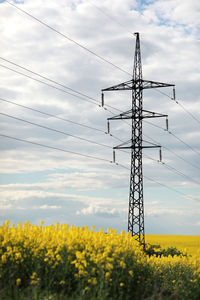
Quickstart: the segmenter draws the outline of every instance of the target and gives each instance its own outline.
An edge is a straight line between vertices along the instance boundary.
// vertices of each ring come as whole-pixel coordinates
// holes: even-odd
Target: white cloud
[[[60,209],[61,207],[62,206],[53,205],[49,205],[45,204],[39,207],[33,207],[36,209],[46,209],[44,210],[49,209]]]
[[[79,215],[91,215],[95,216],[95,215],[107,218],[118,217],[120,216],[120,213],[124,212],[124,209],[120,209],[122,210],[115,208],[103,207],[91,205],[87,207],[77,211],[76,214]],[[126,212],[126,209],[125,210]]]
[[[1,112],[101,143],[108,145],[110,149],[81,141],[0,115],[1,133],[51,146],[106,159],[108,163],[32,145],[1,137],[1,154],[0,158],[2,183],[0,187],[1,204],[4,215],[15,207],[22,208],[33,207],[37,207],[44,211],[55,211],[59,214],[64,201],[74,203],[73,213],[65,211],[67,216],[79,214],[80,221],[85,222],[84,215],[92,219],[93,215],[121,216],[121,209],[127,209],[128,201],[129,171],[109,163],[112,159],[112,147],[121,144],[118,140],[103,133],[106,129],[106,119],[111,116],[110,112],[99,107],[0,67],[0,97],[52,114],[100,129],[102,133],[49,117],[0,100]],[[145,3],[129,0],[113,0],[93,1],[94,5],[88,0],[81,1],[51,0],[46,4],[41,0],[25,0],[19,6],[111,62],[132,73],[135,39],[128,33],[137,31],[141,33],[141,44],[143,68],[143,75],[145,79],[176,83],[178,100],[199,119],[199,76],[200,72],[199,53],[199,15],[200,5],[198,1],[165,0],[149,1]],[[108,64],[20,12],[6,3],[0,3],[1,15],[1,56],[90,96],[100,102],[100,89],[128,80],[129,76]],[[200,150],[198,124],[174,102],[158,93],[149,91],[144,93],[144,108],[164,114],[168,112],[170,130],[187,142],[198,151]],[[143,134],[154,139],[174,152],[163,150],[163,160],[180,171],[199,181],[199,170],[191,165],[199,166],[199,156],[180,143],[167,133],[146,123]],[[162,165],[144,158],[144,175],[180,190],[197,200],[194,205],[198,205],[199,186],[169,171]],[[123,110],[129,109],[131,102],[130,94],[120,93],[105,93],[105,103]],[[111,133],[125,141],[130,139],[130,126],[114,120],[111,124]],[[159,199],[165,198],[165,190],[145,179],[145,189],[160,192]],[[117,162],[130,166],[130,155],[116,150]],[[166,208],[156,211],[150,207],[147,215],[171,213]],[[0,63],[30,76],[30,74],[0,59]],[[143,152],[158,160],[158,153],[156,149]],[[154,208],[161,203],[152,196],[149,201]],[[155,119],[153,123],[165,127],[164,120]],[[173,156],[175,152],[190,163]],[[29,215],[34,222],[39,217]],[[97,9],[95,5],[104,11],[108,16]],[[171,94],[171,90],[167,89],[162,91]],[[176,202],[176,194],[172,194]],[[15,219],[14,211],[11,217]]]

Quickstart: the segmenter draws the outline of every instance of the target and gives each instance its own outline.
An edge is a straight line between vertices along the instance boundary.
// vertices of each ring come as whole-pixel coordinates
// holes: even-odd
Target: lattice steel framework
[[[136,41],[133,71],[133,76],[131,80],[102,90],[102,105],[104,105],[104,96],[103,92],[107,91],[130,90],[132,91],[132,108],[127,111],[108,119],[108,123],[111,120],[128,119],[132,119],[131,134],[131,139],[128,141],[113,148],[114,149],[131,149],[131,161],[130,184],[128,219],[128,230],[141,244],[145,244],[144,217],[143,187],[143,179],[142,156],[142,149],[145,148],[162,147],[157,145],[144,141],[142,137],[142,120],[145,118],[166,117],[166,123],[168,128],[167,114],[165,115],[149,111],[143,109],[143,90],[153,88],[170,87],[175,85],[171,84],[152,81],[143,80],[142,75],[142,68],[139,33],[135,33],[136,37]],[[161,160],[161,153],[160,158]]]

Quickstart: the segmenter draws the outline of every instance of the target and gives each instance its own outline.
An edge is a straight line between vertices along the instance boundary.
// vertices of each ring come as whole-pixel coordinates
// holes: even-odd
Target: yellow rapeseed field
[[[155,248],[150,255],[147,246],[145,251],[133,237],[123,231],[118,234],[116,230],[108,229],[106,234],[103,229],[97,232],[93,226],[91,230],[86,226],[80,227],[58,224],[45,227],[42,221],[40,226],[32,225],[28,222],[12,226],[8,220],[0,228],[0,294],[6,299],[35,299],[37,293],[37,299],[55,299],[52,295],[59,295],[60,299],[85,299],[89,297],[89,299],[145,299],[152,295],[162,295],[162,299],[166,299],[170,296],[176,295],[177,299],[200,299],[200,280],[199,237],[190,237],[191,239],[185,237],[155,236],[147,236],[147,242],[151,244],[159,244],[164,248],[175,247],[182,252],[164,252],[159,248]],[[190,255],[185,256],[186,252]]]
[[[146,235],[146,242],[155,245],[159,245],[164,248],[173,247],[175,247],[183,252],[200,258],[200,236],[194,236],[174,235]]]

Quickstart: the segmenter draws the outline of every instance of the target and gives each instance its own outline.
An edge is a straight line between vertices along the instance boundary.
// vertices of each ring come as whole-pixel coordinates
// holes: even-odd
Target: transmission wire
[[[107,162],[112,163],[114,162],[112,161],[106,160],[106,159],[93,156],[84,154],[81,153],[68,150],[55,147],[39,143],[18,138],[15,137],[2,134],[0,134],[0,136],[11,139],[26,143],[35,145],[50,149],[60,151],[67,153],[70,153],[76,155],[93,159]],[[166,188],[182,195],[191,200],[195,200],[191,197],[187,197],[189,196],[175,189],[168,186],[153,179],[146,176],[143,176],[147,179]],[[114,163],[115,165],[120,166],[128,170],[129,170],[129,168],[119,163]]]
[[[101,132],[105,133],[106,132],[102,130],[94,127],[91,127],[91,126],[76,122],[75,122],[71,120],[54,115],[46,112],[44,112],[40,110],[32,108],[28,106],[23,105],[12,101],[1,98],[0,97],[0,101],[3,101],[7,103],[21,107],[38,113],[54,118],[60,120],[67,122],[69,122],[76,125],[90,129]]]
[[[124,70],[113,63],[109,61],[103,57],[97,54],[96,53],[85,46],[84,46],[78,42],[64,34],[59,31],[41,20],[38,18],[34,16],[26,11],[22,9],[10,2],[6,0],[5,1],[5,2],[14,7],[25,14],[31,18],[35,20],[49,29],[53,31],[59,35],[65,38],[71,42],[75,44],[81,48],[85,50],[91,54],[97,57],[103,61],[107,63],[121,71],[126,74],[130,75],[130,73]]]
[[[30,75],[25,74],[21,72],[20,72],[8,67],[9,66],[1,65],[0,63],[0,67],[2,67],[18,74],[26,77],[37,82],[41,83],[58,90],[73,96],[77,98],[82,99],[84,101],[92,103],[98,106],[100,105],[98,104],[93,101],[81,98],[79,97],[81,96],[78,96],[67,91],[52,85],[40,80],[30,76]]]
[[[165,146],[162,145],[162,149],[163,148],[170,152],[176,156],[183,161],[197,169],[200,170],[200,168],[197,166],[193,164],[187,160],[183,158],[183,157],[179,155],[174,151]],[[146,135],[143,135],[146,137],[156,143],[159,144],[157,141],[154,141],[156,140]]]
[[[20,118],[7,114],[3,113],[0,113],[0,115],[2,115],[6,117],[7,117],[20,121],[27,123],[31,125],[33,125],[47,130],[52,131],[68,136],[85,141],[91,143],[101,146],[105,147],[113,149],[112,148],[112,147],[108,145],[103,144],[84,138],[74,135],[68,133],[55,129],[49,127],[36,123]]]
[[[36,142],[31,141],[20,138],[15,137],[3,134],[0,134],[0,136],[11,139],[16,140],[22,142],[31,144],[43,147],[50,149],[56,150],[60,151],[77,155],[93,159],[104,161],[108,162],[113,163],[113,162],[103,158],[101,158],[94,156],[84,154],[77,152],[72,151],[64,149],[51,146],[43,144]]]
[[[184,193],[183,193],[176,189],[172,188],[165,184],[159,182],[149,177],[144,175],[144,179],[145,178],[163,187],[167,188],[167,189],[175,192],[181,195],[190,200],[194,200],[193,198]],[[128,170],[129,170],[129,168],[119,163],[118,162],[118,166],[120,166]]]
[[[42,78],[46,80],[56,84],[67,89],[72,91],[78,94],[78,95],[73,94],[57,87],[40,80],[39,80],[24,73],[22,73],[6,66],[0,64],[0,66],[14,72],[18,74],[26,77],[37,82],[41,83],[58,90],[66,93],[82,100],[88,102],[92,103],[108,111],[112,114],[114,115],[114,113],[110,111],[107,107],[111,108],[117,111],[122,112],[122,111],[112,106],[107,104],[103,106],[99,104],[99,100],[97,100],[87,95],[82,93],[63,84],[49,78],[36,72],[22,66],[13,62],[2,57],[0,57],[0,59],[1,59],[24,70],[29,72]],[[89,99],[89,100],[84,99],[81,97],[79,96],[82,96]]]
[[[122,23],[118,21],[114,18],[106,13],[101,9],[97,6],[96,6],[92,0],[89,0],[90,3],[98,10],[104,15],[111,20],[116,23],[121,27],[127,31],[132,35],[134,35],[134,33],[133,33],[126,28]]]
[[[126,71],[99,55],[72,39],[67,36],[39,19],[22,9],[10,2],[6,0],[4,2],[8,3],[9,4],[22,12],[40,23],[60,35],[72,42],[74,43],[85,50],[94,55],[100,59],[116,68],[125,73],[132,76],[133,75]],[[180,105],[191,117],[199,123],[200,123],[200,121],[194,116],[177,101],[176,103]],[[156,91],[172,99],[170,96],[165,93],[160,91],[161,90]],[[114,19],[110,17],[107,14],[107,17],[111,18],[113,21]],[[121,23],[120,26],[122,26]],[[99,7],[98,9],[100,10]],[[104,14],[106,15],[105,12]],[[118,21],[117,23],[119,24]],[[116,20],[115,21],[116,23]]]
[[[72,42],[76,44],[82,48],[88,51],[92,54],[103,60],[108,63],[122,71],[128,74],[130,74],[129,73],[123,70],[95,53],[87,48],[81,45],[55,29],[47,24],[23,10],[11,3],[6,0],[4,1],[13,6],[27,15],[32,18],[36,20],[47,27],[59,34],[66,38]],[[195,117],[188,111],[179,103],[178,103],[186,112],[190,114],[190,116],[194,118],[199,124],[200,122],[196,117]],[[169,133],[171,134],[182,142],[186,145],[188,146],[194,151],[194,149],[170,132]],[[93,4],[94,6],[108,17],[116,22],[116,20],[115,20],[106,14]],[[159,184],[161,183],[159,183],[147,177],[146,178]],[[158,91],[159,92],[169,97],[168,95],[162,92]],[[200,153],[196,151],[194,152],[198,154],[199,156],[200,154]],[[117,23],[121,26],[123,25],[118,22]],[[163,186],[164,186],[168,188],[166,185],[160,184]],[[187,196],[183,193],[180,194]],[[174,189],[173,189],[174,191],[179,192]],[[150,122],[148,122],[146,123],[150,123]],[[152,126],[153,124],[151,123]]]

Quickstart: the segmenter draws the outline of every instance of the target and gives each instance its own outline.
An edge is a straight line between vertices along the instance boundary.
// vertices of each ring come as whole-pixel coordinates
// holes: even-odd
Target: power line
[[[30,110],[44,115],[49,116],[56,119],[67,122],[69,122],[82,127],[97,131],[110,136],[119,141],[124,142],[123,140],[119,138],[112,134],[100,129],[93,127],[80,123],[75,122],[71,120],[65,118],[59,117],[55,115],[41,111],[42,110],[35,109],[28,106],[23,105],[12,101],[1,98],[0,97],[0,101],[3,101],[10,104],[14,105]],[[128,153],[130,152],[122,151]]]
[[[147,176],[144,176],[144,178],[148,179],[148,180],[157,184],[168,189],[169,190],[173,191],[181,195],[190,200],[194,200],[193,198],[182,192],[181,192],[178,190],[168,186],[168,185],[161,183]],[[129,168],[119,163],[117,165],[128,170],[129,170]]]
[[[187,178],[187,180],[191,181],[199,185],[200,185],[200,182],[197,181],[191,177],[182,172],[178,170],[174,167],[173,167],[166,163],[162,161],[154,159],[148,156],[143,154],[143,156],[150,160],[151,160],[158,163],[167,168],[174,173],[177,174],[182,177]]]
[[[55,84],[65,88],[73,92],[74,92],[79,95],[87,98],[93,101],[99,103],[97,102],[100,102],[95,99],[87,95],[69,87],[64,84],[58,82],[43,75],[42,75],[39,73],[31,70],[16,63],[2,57],[0,57],[0,59],[13,65],[18,67],[19,68],[31,73],[40,77]],[[25,73],[20,73],[21,75]],[[1,66],[3,66],[2,64]],[[11,70],[13,70],[12,68]]]
[[[53,128],[49,127],[33,122],[20,118],[7,114],[3,113],[0,113],[0,115],[14,119],[20,121],[24,122],[28,124],[36,126],[44,129],[58,133],[72,137],[78,139],[94,144],[104,147],[108,148],[113,149],[113,147],[105,144],[100,143],[77,136],[61,131]],[[120,139],[116,137],[111,134],[109,134],[112,137],[116,139],[121,141]],[[129,153],[129,152],[121,150],[119,151],[126,153],[130,154]],[[102,132],[105,134],[107,134],[108,133]]]
[[[176,100],[174,101],[188,114],[198,123],[200,124],[200,120],[198,119],[190,112],[179,102]],[[174,100],[173,98],[172,100]]]
[[[11,139],[21,142],[30,144],[46,148],[53,150],[69,153],[76,155],[93,159],[107,162],[112,163],[114,162],[109,160],[108,160],[94,156],[83,154],[81,153],[68,150],[55,147],[39,143],[14,137],[2,134],[0,134],[0,136]],[[189,196],[175,189],[168,186],[153,179],[146,176],[143,176],[147,179],[168,189],[180,194],[191,200],[195,200],[191,197],[187,197]],[[119,163],[114,163],[115,165],[120,166],[128,170],[129,170],[129,168]]]
[[[170,135],[172,135],[174,137],[189,148],[195,153],[200,156],[200,152],[196,151],[195,149],[185,142],[180,138],[178,137],[170,131],[168,131]]]
[[[68,87],[44,76],[19,65],[4,58],[0,57],[0,59],[1,59],[14,65],[25,70],[43,78],[56,84],[73,91],[74,92],[82,96],[86,97],[95,101],[95,102],[99,102],[98,101],[86,95]],[[97,105],[97,104],[92,101],[89,101],[85,99],[83,99],[76,95],[70,93],[62,89],[60,89],[54,86],[50,85],[45,82],[39,80],[30,76],[12,69],[6,66],[2,65],[0,65],[1,66],[19,74],[27,77],[31,79],[47,85],[54,88],[58,89],[73,96],[77,97],[85,101],[87,101]],[[200,155],[200,153],[195,150],[189,145],[183,141],[171,132],[168,132],[171,134],[181,142],[191,149],[194,152],[199,155]],[[165,130],[165,129],[161,127],[150,122],[146,121],[146,123],[147,123],[158,128]],[[121,112],[122,111],[114,107],[107,105],[110,107],[116,110]],[[168,95],[164,93],[165,95],[169,97]],[[71,122],[75,123],[76,122],[70,121]],[[126,122],[127,124],[129,123],[127,122]],[[113,114],[111,111],[110,112]],[[100,106],[99,104],[98,106]],[[80,125],[79,123],[78,125]]]
[[[77,152],[72,151],[64,149],[51,146],[32,141],[26,140],[3,134],[0,134],[0,136],[11,139],[26,143],[43,147],[50,149],[64,152],[69,153],[76,155],[93,159],[107,162],[112,163],[114,163],[113,162],[103,158],[101,158],[94,156],[84,154]]]
[[[145,123],[150,124],[150,125],[163,130],[164,131],[168,131],[166,129],[158,125],[152,123],[148,121],[144,120]]]
[[[93,52],[87,48],[81,45],[75,41],[69,38],[53,28],[45,23],[38,19],[21,9],[11,3],[7,1],[6,2],[20,10],[29,16],[38,21],[42,24],[58,33],[59,34],[66,38],[72,42],[73,42],[82,48],[88,51],[94,55],[95,55],[99,58],[104,60],[106,62],[126,73],[129,74],[129,73],[125,71],[113,64],[108,61],[102,57]],[[159,183],[147,177],[146,178],[159,184],[161,183]],[[178,138],[181,142],[182,141],[185,145],[190,146],[184,142],[180,139]],[[22,141],[25,141],[21,139],[14,138],[15,139]],[[9,138],[13,138],[8,136],[3,135],[1,135]],[[42,144],[37,143],[37,145],[43,146],[42,145]],[[69,153],[77,154],[77,153],[69,151],[71,152]],[[200,154],[200,153],[196,151],[195,151],[199,156]],[[177,138],[176,136],[170,132],[169,133],[171,134]],[[56,148],[59,150],[64,151],[66,152],[67,151]],[[51,147],[49,148],[55,149],[57,149],[53,147]],[[84,156],[88,157],[92,157],[90,156],[88,156],[84,155]],[[194,151],[192,147],[190,147],[193,151]],[[180,194],[184,195],[186,194],[182,193]],[[29,142],[30,144],[30,141],[26,141],[26,142]],[[165,185],[161,184],[162,185],[166,187]],[[82,155],[80,154],[79,154],[77,155]],[[36,144],[35,142],[34,144]],[[69,152],[68,150],[67,152]],[[94,158],[93,156],[92,158]],[[173,190],[175,190],[174,188]]]
[[[86,125],[81,123],[75,122],[71,120],[61,117],[45,112],[42,111],[37,109],[32,108],[28,106],[23,105],[12,101],[1,98],[0,97],[0,101],[3,101],[10,104],[27,109],[44,115],[57,119],[62,121],[69,122],[76,125],[86,128],[94,130],[99,132],[106,133],[106,132],[100,129]]]
[[[105,62],[108,63],[114,67],[127,74],[132,76],[133,75],[126,71],[114,64],[107,60],[101,56],[92,51],[91,50],[72,39],[67,36],[54,28],[51,26],[40,20],[29,13],[10,2],[6,0],[4,1],[6,2],[22,12],[40,23],[50,29],[74,43],[85,50],[96,56]],[[183,110],[187,113],[196,121],[200,124],[200,120],[199,120],[190,112],[181,104],[176,100],[175,101],[176,103],[181,106]],[[104,12],[93,3],[92,3],[96,8],[109,18],[113,20],[114,22],[118,23],[121,27],[125,28],[124,26],[113,18],[112,18]],[[157,92],[164,95],[173,100],[175,100],[172,98],[167,94],[161,91],[156,89]],[[133,34],[132,32],[129,33]],[[90,2],[92,2],[91,0]]]
[[[164,95],[172,100],[172,97],[171,97],[167,94],[166,93],[159,90],[154,90],[157,92],[163,95]]]
[[[180,176],[184,178],[188,178],[186,179],[197,184],[200,185],[200,182],[197,181],[191,177],[180,171],[166,163],[162,161],[154,159],[148,156],[143,154],[143,156],[150,160],[151,160],[158,163],[167,168],[174,173],[179,175]]]
[[[0,57],[0,59],[4,60],[4,61],[9,63],[35,75],[40,77],[57,85],[67,89],[74,92],[75,93],[79,95],[76,95],[69,92],[55,86],[47,83],[43,81],[30,76],[26,74],[15,70],[4,65],[1,65],[0,63],[0,67],[2,67],[14,72],[18,74],[26,77],[30,79],[58,90],[73,96],[77,98],[87,102],[92,103],[106,110],[112,114],[114,113],[107,108],[108,107],[120,112],[122,111],[110,105],[105,105],[103,106],[99,104],[99,100],[94,99],[94,98],[87,95],[74,89],[47,77],[20,65],[16,63],[6,59],[2,57]],[[89,99],[90,100],[83,99],[82,97]]]
[[[28,77],[28,78],[33,80],[51,87],[66,93],[83,100],[84,101],[89,102],[98,106],[101,107],[101,105],[97,104],[98,101],[88,96],[70,88],[55,81],[43,76],[38,73],[32,71],[19,65],[7,60],[3,58],[0,59],[2,59],[21,68],[45,79],[55,83],[73,91],[79,94],[93,100],[89,100],[81,98],[78,96],[69,92],[54,86],[47,83],[38,79],[32,77],[28,75],[15,70],[8,67],[0,64],[1,67],[5,68],[23,76]],[[181,142],[191,149],[194,152],[199,155],[200,155],[200,153],[198,152],[189,145],[183,141],[175,135],[170,131],[168,131],[168,132]],[[148,121],[145,122],[152,125],[163,130],[165,130],[163,128]],[[114,107],[107,105],[107,106],[112,108],[116,110],[121,112],[122,111]],[[107,109],[112,115],[113,113],[113,112]],[[130,125],[127,121],[126,123]]]
[[[40,23],[50,29],[74,43],[85,50],[96,56],[105,62],[108,63],[116,68],[129,75],[131,75],[130,73],[126,71],[114,64],[107,60],[101,56],[92,51],[86,47],[77,42],[54,28],[51,26],[40,20],[34,16],[22,9],[10,2],[6,0],[4,1],[7,2],[9,4],[22,12]],[[200,124],[200,121],[192,114],[182,105],[177,101],[175,102],[180,105],[190,116]],[[96,6],[96,5],[92,4],[105,15],[116,22],[121,26],[124,27],[121,23],[117,22],[117,21],[106,14],[100,9]],[[158,92],[166,96],[171,99],[172,99],[170,96],[163,92],[158,90],[155,90]],[[131,33],[132,35],[132,32]]]
[[[94,144],[105,147],[113,149],[111,148],[113,147],[103,144],[84,138],[74,135],[68,133],[55,129],[42,125],[20,118],[7,114],[3,113],[0,113],[0,115],[2,115],[6,117],[7,117],[20,121],[24,122],[28,124],[36,126],[47,130],[62,134],[63,135],[69,136],[74,138],[88,142]]]
[[[200,120],[195,116],[187,109],[176,99],[172,98],[172,97],[165,93],[160,91],[161,90],[157,90],[155,91],[164,95],[172,100],[183,109],[186,113],[190,115],[190,117],[191,117],[199,124],[200,124]]]
[[[84,101],[89,102],[98,106],[101,106],[95,102],[96,100],[94,101],[81,98],[79,97],[81,96],[78,96],[69,92],[58,87],[52,85],[40,80],[18,71],[8,67],[9,66],[1,65],[0,63],[0,67],[2,67],[18,74],[26,77],[30,79],[43,84],[55,89],[63,92],[67,94],[71,95]],[[67,86],[66,88],[68,88]],[[87,98],[89,98],[88,96]]]
[[[200,155],[200,152],[196,151],[195,149],[185,142],[180,138],[175,135],[175,134],[170,131],[165,129],[160,126],[154,124],[148,121],[144,121],[147,123],[153,126],[168,132],[168,133],[178,140],[183,144],[189,148],[195,153],[198,155]]]
[[[197,169],[200,170],[200,168],[196,165],[193,164],[189,161],[185,159],[174,151],[165,146],[162,145],[162,149],[163,148],[170,152],[180,159],[181,160],[185,162],[191,166],[192,166]],[[158,142],[154,139],[144,134],[144,136],[153,141],[153,142],[158,144]]]
[[[83,138],[69,134],[65,132],[60,131],[49,127],[45,126],[32,122],[25,120],[21,118],[15,117],[4,113],[0,113],[0,115],[1,115],[17,120],[33,125],[38,127],[52,131],[69,136],[92,143],[105,147],[111,148],[113,147],[103,144],[99,143]],[[180,175],[181,175],[196,183],[198,183],[197,182],[188,176],[174,168],[170,166],[163,162],[162,163],[162,164],[169,168],[173,170]],[[150,157],[146,155],[143,156],[154,161],[159,162],[158,160],[153,159]],[[122,140],[114,136],[112,137],[123,142]],[[126,151],[122,151],[124,152],[129,154],[130,153]]]
[[[59,88],[56,87],[45,82],[32,77],[28,75],[15,70],[8,67],[0,64],[0,66],[21,75],[38,82],[66,93],[82,100],[87,102],[92,103],[100,107],[103,107],[99,104],[99,101],[89,96],[71,88],[67,86],[49,78],[36,72],[31,70],[16,63],[6,59],[2,57],[0,57],[0,59],[11,64],[16,66],[22,69],[40,77],[53,83],[60,86],[70,90],[74,92],[79,95],[89,99],[89,100],[84,99],[76,95]],[[150,122],[145,120],[145,122],[153,126],[163,130],[166,131],[163,127],[156,125]],[[115,109],[116,111],[123,112],[119,109],[110,105],[104,105],[110,108]],[[182,106],[183,109],[187,112],[198,122],[198,119],[197,119],[189,112]],[[158,91],[162,94],[172,99],[172,98],[165,93]],[[104,107],[104,109],[108,110],[112,115],[113,113],[113,112]],[[185,142],[185,144],[191,148],[192,147],[187,144]],[[178,103],[179,104],[176,99],[176,103]],[[125,123],[129,124],[128,122]]]
[[[99,11],[108,18],[119,25],[121,27],[126,30],[126,31],[132,35],[134,35],[134,33],[128,30],[122,23],[118,21],[114,18],[106,13],[101,9],[97,6],[95,5],[93,1],[89,0],[90,3]]]
[[[126,74],[130,75],[130,73],[124,70],[113,63],[109,61],[103,57],[97,54],[96,53],[85,46],[84,46],[78,42],[71,38],[49,25],[38,18],[34,16],[26,11],[22,9],[10,2],[6,0],[5,1],[5,2],[16,8],[18,10],[22,12],[31,18],[43,25],[49,29],[53,31],[59,35],[63,37],[76,45],[85,50],[91,54],[97,57],[103,61],[116,68]]]
[[[159,185],[164,187],[181,195],[190,200],[194,200],[193,198],[182,192],[178,190],[168,186],[168,185],[161,183],[147,176],[144,176],[145,178],[157,184],[159,184]]]
[[[174,172],[183,177],[188,179],[193,182],[199,185],[200,185],[200,182],[199,182],[187,175],[173,167],[169,165],[164,162],[161,162],[162,164],[163,165],[169,169],[173,172]]]

